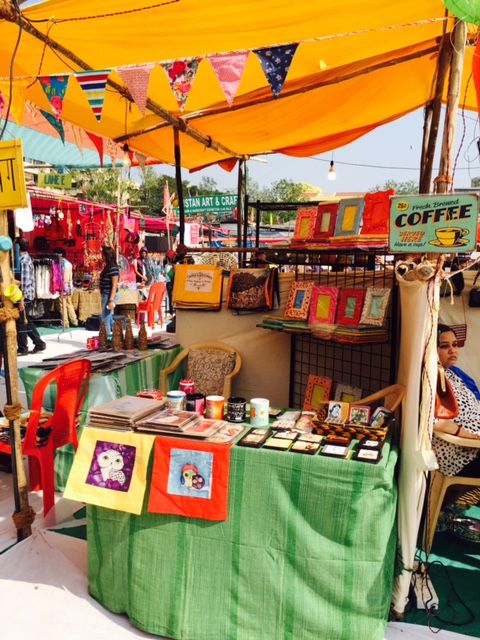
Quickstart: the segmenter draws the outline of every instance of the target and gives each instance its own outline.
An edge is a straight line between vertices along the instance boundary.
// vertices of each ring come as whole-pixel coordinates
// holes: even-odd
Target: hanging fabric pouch
[[[264,311],[274,309],[275,297],[279,298],[278,289],[278,269],[267,267],[265,268],[235,269],[231,271],[228,286],[228,308],[241,311]]]
[[[459,410],[452,386],[450,382],[445,375],[445,370],[440,364],[438,370],[435,406],[435,418],[439,419],[450,420],[455,418],[458,416]]]

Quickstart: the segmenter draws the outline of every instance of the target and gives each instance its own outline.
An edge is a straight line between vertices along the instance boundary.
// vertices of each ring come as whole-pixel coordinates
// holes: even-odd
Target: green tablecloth
[[[386,444],[383,458],[378,465],[323,457],[237,447],[232,447],[229,498],[229,519],[220,523],[147,513],[137,516],[98,507],[88,507],[89,591],[98,601],[114,612],[127,614],[133,624],[148,632],[184,640],[383,640],[390,603],[396,542],[395,512],[397,492],[394,475],[397,452]]]
[[[167,350],[152,350],[146,358],[128,365],[121,369],[105,374],[95,373],[91,376],[87,393],[79,418],[81,427],[86,423],[89,409],[95,406],[124,395],[135,395],[137,391],[153,388],[158,388],[159,375],[161,370],[170,364],[180,351],[180,346]],[[63,492],[73,460],[74,452],[72,445],[68,445],[56,451],[55,464],[56,475],[55,480],[57,489]],[[36,367],[24,367],[19,370],[19,374],[24,384],[29,408],[34,386],[45,375],[46,370]],[[45,410],[51,411],[54,406],[56,395],[56,385],[51,385],[45,394],[43,406]]]

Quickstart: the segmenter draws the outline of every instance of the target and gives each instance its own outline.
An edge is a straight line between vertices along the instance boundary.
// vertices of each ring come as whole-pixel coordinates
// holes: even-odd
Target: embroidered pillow
[[[192,379],[195,386],[195,392],[201,393],[205,395],[223,395],[224,377],[234,370],[236,359],[236,354],[216,349],[194,350],[189,351],[187,367],[187,378]]]

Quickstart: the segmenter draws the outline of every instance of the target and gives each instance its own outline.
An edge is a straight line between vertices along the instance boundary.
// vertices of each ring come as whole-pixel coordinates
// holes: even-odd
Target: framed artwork
[[[325,377],[321,377],[310,374],[308,378],[303,408],[304,410],[317,411],[321,403],[329,400],[332,386],[332,379]]]
[[[360,230],[362,219],[362,215],[364,204],[363,198],[348,198],[340,201],[336,220],[334,236],[337,237],[358,235]]]
[[[390,296],[391,290],[390,288],[383,288],[369,287],[366,291],[365,300],[360,320],[360,324],[379,326],[383,326]]]
[[[358,387],[348,385],[340,383],[336,385],[334,400],[337,400],[350,403],[360,400],[362,396],[362,389]]]
[[[337,324],[344,326],[358,326],[363,308],[365,298],[366,290],[361,288],[345,288],[340,291],[337,309]]]
[[[395,189],[388,189],[388,190],[365,194],[364,199],[364,203],[362,230],[361,234],[388,234],[389,229],[390,207],[390,198],[395,195]]]
[[[349,410],[349,422],[356,424],[368,425],[370,423],[371,407],[364,405],[359,405],[351,404]]]
[[[339,289],[336,287],[320,286],[313,286],[312,293],[308,324],[333,324],[335,321],[335,315],[339,293]]]
[[[325,240],[334,235],[336,220],[339,206],[338,203],[326,203],[318,205],[315,226],[313,234],[313,240]]]
[[[326,422],[343,423],[347,421],[349,416],[349,405],[347,402],[343,402],[334,400],[329,402],[328,407],[328,412]]]
[[[313,287],[313,282],[309,281],[294,281],[291,285],[287,302],[285,308],[285,318],[290,318],[300,320],[307,320]]]
[[[317,214],[317,208],[310,207],[306,208],[298,209],[294,233],[292,240],[304,240],[311,239],[313,236]]]

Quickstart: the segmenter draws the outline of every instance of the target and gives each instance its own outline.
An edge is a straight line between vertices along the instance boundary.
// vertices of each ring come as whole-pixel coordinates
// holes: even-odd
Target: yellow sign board
[[[48,188],[55,188],[72,189],[72,174],[43,173],[38,175],[38,186]]]
[[[0,209],[7,209],[26,208],[28,205],[25,179],[24,175],[23,160],[22,142],[19,140],[0,141]]]

